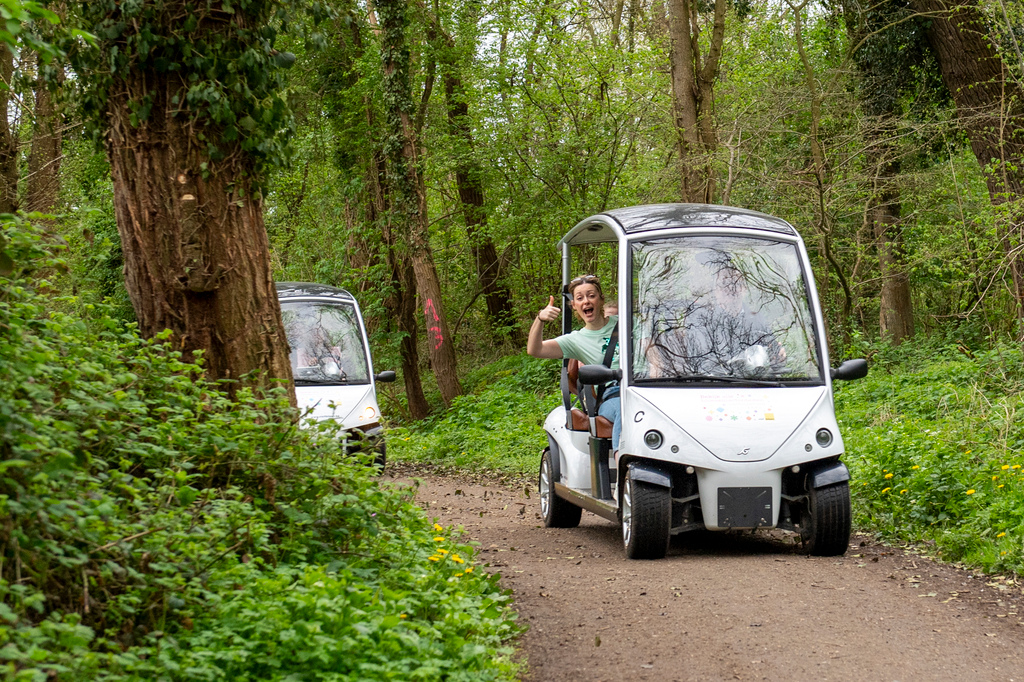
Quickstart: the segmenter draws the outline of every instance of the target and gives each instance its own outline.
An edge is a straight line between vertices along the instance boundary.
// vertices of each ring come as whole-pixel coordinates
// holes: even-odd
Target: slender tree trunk
[[[711,203],[715,194],[715,175],[713,163],[718,144],[713,117],[713,87],[718,75],[720,60],[724,43],[726,0],[714,0],[714,23],[707,57],[702,59],[700,48],[700,33],[697,2],[693,0],[668,0],[670,56],[673,115],[677,148],[682,166],[681,175],[681,198],[687,202]]]
[[[237,379],[251,371],[266,372],[265,378],[292,380],[287,344],[270,267],[268,240],[262,216],[262,204],[239,167],[211,164],[184,117],[175,116],[178,105],[171,103],[188,87],[172,73],[129,72],[110,95],[107,147],[112,169],[115,210],[124,255],[126,285],[143,335],[152,337],[169,328],[175,346],[190,360],[201,350],[209,379]],[[151,119],[138,125],[130,122],[129,93],[149,92],[153,103]],[[215,171],[204,178],[198,169],[207,164]]]
[[[51,211],[56,204],[59,191],[59,172],[62,154],[61,114],[55,109],[52,93],[40,79],[35,91],[35,122],[28,161],[28,170],[25,209],[31,212],[36,211],[46,213]]]
[[[885,129],[875,133],[879,136],[869,140],[869,166],[877,168],[868,213],[868,217],[875,239],[882,281],[880,295],[879,323],[881,335],[898,344],[914,335],[913,309],[903,236],[901,213],[900,193],[896,183],[901,171],[901,165],[898,159],[892,157],[893,145],[884,141],[894,139],[892,125],[887,125]]]
[[[12,131],[7,113],[11,102],[10,96],[14,66],[14,55],[6,45],[0,44],[0,78],[6,87],[0,90],[0,109],[4,114],[0,119],[0,213],[12,213],[18,209],[18,189],[19,171],[18,167],[19,143],[16,131]]]
[[[455,350],[443,308],[440,285],[430,247],[425,188],[419,172],[418,144],[412,118],[411,92],[408,73],[410,61],[406,36],[406,0],[385,0],[376,4],[382,32],[381,56],[384,78],[384,89],[388,103],[385,150],[388,163],[388,180],[391,202],[391,221],[398,235],[402,235],[415,275],[420,304],[426,324],[428,350],[433,370],[443,399],[447,405],[462,392],[457,373]]]
[[[913,7],[928,18],[927,27],[928,40],[937,57],[944,82],[954,98],[959,120],[968,134],[971,147],[984,172],[991,201],[996,206],[1006,205],[1002,236],[1013,281],[1018,321],[1024,321],[1024,223],[1024,208],[1021,200],[1024,195],[1024,92],[1008,72],[1005,65],[988,38],[985,21],[976,3],[942,0],[912,0]]]
[[[503,282],[503,274],[494,243],[487,231],[487,218],[481,168],[474,156],[474,143],[469,121],[469,109],[464,86],[451,55],[454,50],[453,40],[442,32],[439,26],[433,30],[445,43],[441,53],[447,57],[443,79],[450,132],[459,148],[455,171],[456,182],[476,271],[478,286],[484,295],[491,326],[511,333],[512,342],[519,346],[525,343],[521,329],[515,323],[511,292]]]

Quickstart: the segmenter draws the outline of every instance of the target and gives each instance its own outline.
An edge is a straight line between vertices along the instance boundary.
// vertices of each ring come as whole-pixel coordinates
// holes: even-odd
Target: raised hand
[[[561,308],[555,306],[554,296],[550,296],[549,304],[540,310],[537,316],[537,318],[545,322],[554,321],[560,318],[561,312]]]

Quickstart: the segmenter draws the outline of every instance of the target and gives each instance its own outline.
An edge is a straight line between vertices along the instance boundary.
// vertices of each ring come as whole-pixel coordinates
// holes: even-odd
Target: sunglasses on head
[[[570,289],[582,284],[589,283],[594,283],[598,282],[598,278],[594,275],[583,275],[578,277],[571,280],[568,285]]]

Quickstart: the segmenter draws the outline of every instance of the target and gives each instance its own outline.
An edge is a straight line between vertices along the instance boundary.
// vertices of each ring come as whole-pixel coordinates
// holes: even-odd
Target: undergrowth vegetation
[[[511,680],[517,671],[506,644],[518,631],[508,593],[473,563],[474,549],[459,543],[457,533],[432,523],[412,501],[412,490],[379,485],[371,456],[345,456],[330,422],[319,429],[302,429],[281,388],[263,396],[241,390],[235,402],[202,379],[202,367],[185,363],[162,339],[142,340],[101,306],[56,301],[44,278],[62,268],[29,225],[8,216],[0,229],[0,625],[0,677],[6,680]]]
[[[871,357],[868,378],[835,385],[837,413],[845,443],[857,526],[892,542],[934,542],[940,557],[993,571],[1024,571],[1024,352],[1001,344],[990,350],[969,351],[963,344],[921,341],[898,348],[864,345],[858,354]],[[392,430],[389,453],[400,459],[423,461],[462,468],[493,470],[535,476],[540,452],[546,443],[542,423],[548,412],[558,404],[558,363],[516,355],[477,370],[466,384],[472,389],[445,412],[416,425]]]

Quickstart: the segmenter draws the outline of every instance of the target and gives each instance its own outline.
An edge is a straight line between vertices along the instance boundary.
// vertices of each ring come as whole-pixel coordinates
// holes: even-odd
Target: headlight
[[[648,448],[654,450],[659,448],[663,443],[663,436],[658,430],[651,430],[644,434],[644,441]]]
[[[359,418],[363,421],[371,421],[377,418],[377,414],[376,409],[371,406],[367,406],[363,411]]]
[[[833,441],[833,437],[830,431],[825,428],[820,428],[816,433],[816,441],[820,447],[828,447]]]

